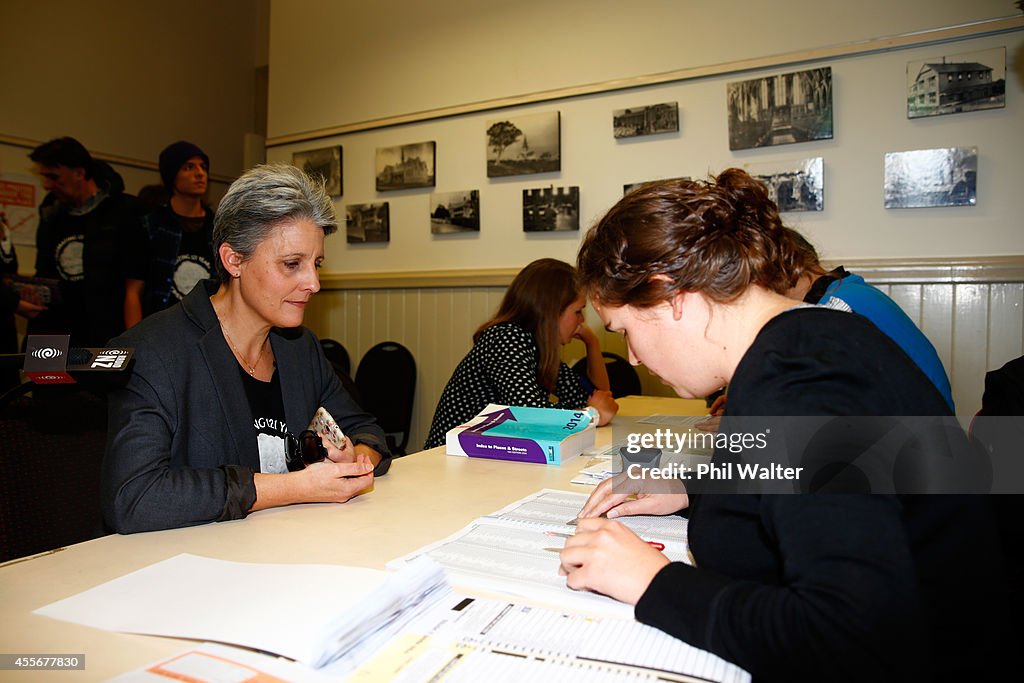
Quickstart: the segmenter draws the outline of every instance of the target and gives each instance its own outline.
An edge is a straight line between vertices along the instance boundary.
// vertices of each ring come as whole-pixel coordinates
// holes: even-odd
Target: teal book
[[[448,455],[495,459],[556,465],[594,447],[597,415],[593,409],[573,410],[508,406],[489,404],[474,418],[448,431],[446,435],[446,450]]]

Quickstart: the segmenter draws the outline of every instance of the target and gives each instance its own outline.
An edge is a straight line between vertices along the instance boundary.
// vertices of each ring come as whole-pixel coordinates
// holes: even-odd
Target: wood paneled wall
[[[979,409],[985,373],[1024,353],[1024,257],[972,260],[970,269],[955,263],[928,262],[926,269],[919,263],[846,263],[848,269],[859,273],[897,301],[934,344],[950,376],[958,414],[967,418]],[[360,284],[349,277],[324,277],[324,289],[314,298],[305,323],[320,336],[335,339],[347,347],[355,369],[366,350],[380,341],[396,341],[408,347],[416,359],[418,373],[410,450],[418,450],[426,437],[437,401],[453,369],[470,348],[473,331],[495,311],[504,292],[504,286],[431,286],[428,278],[419,286],[413,278],[400,286],[375,284],[370,278]],[[671,395],[671,391],[640,368],[645,394]],[[604,334],[605,349],[626,355],[621,336]],[[583,345],[576,341],[565,349],[563,356],[568,362],[583,356]]]

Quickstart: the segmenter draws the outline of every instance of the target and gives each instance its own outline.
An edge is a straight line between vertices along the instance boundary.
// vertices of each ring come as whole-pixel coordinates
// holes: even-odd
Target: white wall
[[[360,0],[277,0],[271,3],[271,55],[272,70],[269,137],[483,100],[827,46],[1018,14],[1011,0],[781,0],[773,3],[748,0],[514,0],[393,0],[385,3]]]
[[[521,193],[524,188],[552,185],[581,187],[581,233],[621,196],[623,183],[681,175],[701,177],[732,165],[823,156],[825,168],[825,211],[786,214],[788,222],[807,233],[828,259],[978,256],[1024,253],[1024,232],[1017,197],[1024,172],[1024,92],[1019,74],[1008,68],[1006,108],[914,120],[906,119],[906,63],[910,61],[1004,45],[1011,63],[1024,42],[1024,30],[1007,34],[749,72],[736,76],[713,77],[403,125],[272,147],[267,160],[290,161],[292,152],[340,143],[344,149],[344,194],[336,203],[343,216],[344,204],[390,201],[392,238],[389,244],[347,245],[342,235],[328,239],[326,270],[334,272],[361,272],[519,266],[544,255],[572,260],[578,247],[579,233],[523,234],[521,226]],[[814,66],[832,66],[835,138],[828,140],[733,152],[728,149],[725,91],[727,82]],[[978,146],[978,204],[973,207],[892,210],[883,208],[883,160],[885,152],[951,146]],[[437,142],[436,190],[481,189],[482,229],[479,234],[432,236],[429,231],[429,189],[377,193],[374,188],[374,149],[426,140]],[[562,115],[562,172],[488,180],[485,170],[485,122],[505,114],[555,110]],[[613,109],[678,100],[681,132],[621,140],[612,138],[611,117]],[[283,50],[275,23],[271,29],[271,112],[303,108],[303,102],[281,103],[277,84],[296,74],[283,74],[274,56]],[[329,65],[309,78],[308,84],[343,81],[351,72],[330,73]],[[371,82],[379,78],[381,70],[365,68],[361,76]],[[335,124],[344,120],[345,108],[333,112]],[[329,106],[320,106],[316,116],[330,117]],[[582,36],[566,37],[581,48]],[[790,46],[779,42],[773,50],[779,53]],[[439,90],[448,79],[434,79]]]
[[[155,162],[162,147],[180,138],[192,140],[210,154],[213,173],[235,176],[242,170],[243,134],[252,130],[254,69],[260,54],[258,43],[260,0],[178,0],[169,3],[150,0],[107,0],[101,3],[86,3],[75,0],[50,0],[43,2],[0,0],[0,89],[0,134],[42,141],[71,134],[92,150]]]

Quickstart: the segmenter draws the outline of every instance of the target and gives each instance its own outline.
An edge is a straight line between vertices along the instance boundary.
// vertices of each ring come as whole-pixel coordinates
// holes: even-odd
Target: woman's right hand
[[[305,469],[298,473],[306,479],[307,498],[304,502],[330,502],[343,503],[373,487],[373,465],[365,455],[359,454],[353,462],[337,462],[326,460],[308,465]]]
[[[688,507],[689,503],[688,494],[676,492],[655,493],[649,492],[652,482],[628,477],[624,472],[601,482],[591,494],[578,516],[579,519],[604,516],[612,519],[632,515],[665,515],[675,513]],[[674,488],[682,489],[682,481]]]

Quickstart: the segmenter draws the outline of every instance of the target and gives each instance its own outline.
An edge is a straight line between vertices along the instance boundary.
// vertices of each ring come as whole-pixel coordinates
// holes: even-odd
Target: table
[[[271,563],[332,563],[383,569],[386,562],[456,532],[474,519],[545,487],[589,492],[593,488],[569,483],[588,459],[580,458],[555,466],[445,456],[443,446],[397,459],[390,473],[376,482],[374,491],[343,504],[305,504],[256,512],[246,519],[164,531],[103,537],[48,553],[12,561],[0,567],[0,653],[39,654],[86,654],[85,671],[0,671],[1,681],[100,681],[185,649],[191,641],[107,632],[32,614],[32,610],[183,552],[228,560]],[[638,396],[619,399],[621,416],[664,414],[694,415],[706,412],[703,401]],[[611,428],[598,429],[598,446],[609,443]]]

